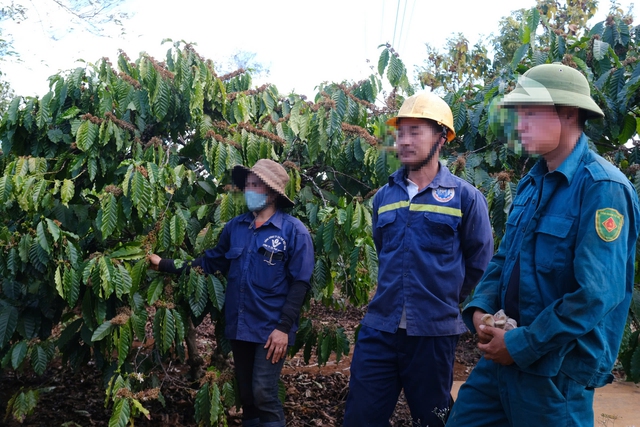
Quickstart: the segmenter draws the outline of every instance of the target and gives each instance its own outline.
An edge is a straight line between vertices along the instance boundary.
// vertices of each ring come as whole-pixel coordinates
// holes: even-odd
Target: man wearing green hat
[[[515,108],[518,119],[517,129],[524,150],[541,158],[520,182],[510,210],[505,236],[479,284],[471,302],[463,309],[463,319],[472,331],[476,331],[484,355],[461,388],[446,427],[505,426],[594,426],[593,403],[594,389],[614,380],[611,372],[622,338],[633,289],[635,248],[640,222],[638,199],[635,189],[620,171],[589,148],[588,140],[583,131],[586,120],[602,118],[604,114],[592,99],[587,79],[577,70],[555,63],[535,66],[522,76],[516,88],[502,100],[501,106]],[[486,325],[482,317],[501,310],[518,322],[517,328],[507,331]]]

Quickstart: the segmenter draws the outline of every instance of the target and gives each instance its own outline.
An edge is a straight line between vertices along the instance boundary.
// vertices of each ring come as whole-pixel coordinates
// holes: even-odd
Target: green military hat
[[[584,75],[577,70],[559,63],[537,65],[523,74],[518,81],[516,88],[502,99],[500,105],[505,106],[528,105],[553,105],[577,107],[585,111],[588,119],[603,118],[604,114],[600,108],[590,96],[590,88],[587,80]]]

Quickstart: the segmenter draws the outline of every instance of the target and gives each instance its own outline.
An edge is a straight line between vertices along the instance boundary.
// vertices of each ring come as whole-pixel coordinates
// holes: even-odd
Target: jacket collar
[[[283,216],[283,212],[278,209],[276,211],[263,225],[271,224],[280,229],[282,228]],[[240,221],[244,223],[252,224],[255,218],[252,212],[248,212],[240,216]]]
[[[570,185],[584,157],[589,152],[588,139],[583,132],[571,153],[569,155],[560,165],[555,171],[565,176],[568,183]],[[530,175],[533,179],[544,176],[548,171],[547,163],[544,159],[540,159],[530,171]]]
[[[439,188],[437,187],[454,188],[457,186],[454,175],[449,170],[446,166],[439,161],[439,171],[427,188]],[[407,176],[406,167],[402,167],[389,176],[388,182],[390,186],[397,184],[406,187],[406,181],[405,177]]]

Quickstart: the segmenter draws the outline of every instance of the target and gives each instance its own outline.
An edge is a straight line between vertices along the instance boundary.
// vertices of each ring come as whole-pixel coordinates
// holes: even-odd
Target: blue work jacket
[[[369,305],[362,324],[386,332],[396,333],[404,306],[406,310],[407,334],[414,336],[440,336],[457,335],[466,331],[460,315],[459,305],[471,291],[480,278],[493,253],[493,241],[486,200],[480,192],[466,181],[451,174],[445,166],[440,164],[439,171],[430,184],[418,192],[410,202],[405,179],[405,170],[401,169],[392,174],[388,183],[377,192],[374,198],[372,222],[374,239],[379,259],[378,284],[376,293]]]
[[[545,376],[555,376],[560,371],[587,387],[599,387],[612,381],[611,369],[616,359],[628,313],[634,281],[634,258],[640,218],[636,191],[625,176],[610,163],[589,149],[587,137],[583,134],[572,152],[555,171],[549,172],[544,159],[540,160],[520,182],[508,216],[506,233],[463,315],[465,322],[474,331],[472,317],[476,307],[492,314],[504,306],[505,294],[516,259],[520,256],[519,306],[521,326],[505,334],[505,346],[519,368],[528,373]]]
[[[212,274],[218,271],[227,276],[227,284],[225,300],[225,335],[229,339],[260,343],[265,343],[277,325],[291,285],[296,280],[309,284],[314,266],[313,244],[309,232],[300,220],[279,210],[259,228],[254,227],[254,217],[252,213],[239,215],[228,222],[221,233],[217,246],[205,251],[205,255],[194,262],[193,266],[200,265],[206,273]],[[289,343],[294,344],[297,320],[289,331]]]

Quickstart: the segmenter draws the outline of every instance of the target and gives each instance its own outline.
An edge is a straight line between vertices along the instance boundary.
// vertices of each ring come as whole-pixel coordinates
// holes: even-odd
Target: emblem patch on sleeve
[[[612,208],[604,208],[596,211],[595,220],[595,228],[600,238],[606,242],[612,242],[618,238],[622,229],[624,222],[624,216],[622,215],[616,210]]]

